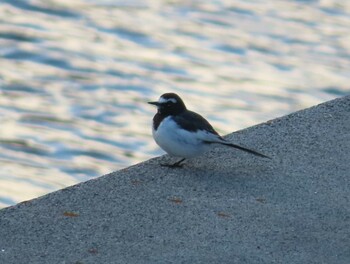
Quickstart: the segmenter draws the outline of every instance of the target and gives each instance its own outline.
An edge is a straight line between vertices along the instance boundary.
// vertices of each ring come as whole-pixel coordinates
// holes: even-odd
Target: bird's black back
[[[207,120],[199,114],[192,111],[186,110],[188,111],[185,111],[180,114],[173,116],[174,121],[182,128],[187,130],[190,131],[195,132],[199,130],[205,130],[216,135],[218,135],[218,134]]]

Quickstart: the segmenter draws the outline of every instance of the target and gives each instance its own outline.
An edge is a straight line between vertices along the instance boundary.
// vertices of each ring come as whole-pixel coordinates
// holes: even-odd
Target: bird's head
[[[163,115],[176,115],[181,113],[186,110],[186,106],[182,100],[177,94],[173,93],[165,93],[160,97],[158,101],[154,102],[147,102],[150,104],[157,106],[158,112],[159,113]]]

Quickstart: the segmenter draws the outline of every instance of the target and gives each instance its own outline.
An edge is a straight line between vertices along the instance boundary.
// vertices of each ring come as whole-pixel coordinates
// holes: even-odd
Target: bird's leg
[[[186,159],[184,158],[178,161],[173,164],[161,164],[161,166],[172,168],[181,168],[183,165],[184,164],[180,164]]]

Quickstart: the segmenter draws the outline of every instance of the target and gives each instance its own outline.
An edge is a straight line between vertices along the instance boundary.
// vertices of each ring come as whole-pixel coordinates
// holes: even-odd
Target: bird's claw
[[[172,164],[159,164],[163,167],[174,168],[182,168],[184,164],[176,163]]]
[[[178,161],[173,164],[161,164],[161,166],[171,168],[179,168],[183,167],[183,164],[180,164],[186,159],[184,158]]]

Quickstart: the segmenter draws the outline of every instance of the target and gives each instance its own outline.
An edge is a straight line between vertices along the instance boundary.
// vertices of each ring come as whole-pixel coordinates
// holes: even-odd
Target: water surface
[[[171,91],[183,95],[189,108],[199,112],[209,119],[218,131],[225,134],[349,93],[350,73],[350,2],[341,0],[305,1],[260,0],[216,1],[153,1],[49,0],[4,0],[0,6],[0,207],[11,205],[142,161],[163,153],[151,139],[150,122],[155,110],[145,102],[157,99],[162,93]]]

